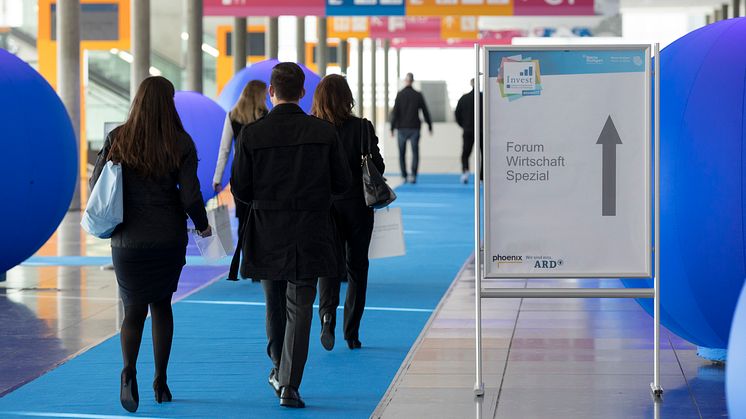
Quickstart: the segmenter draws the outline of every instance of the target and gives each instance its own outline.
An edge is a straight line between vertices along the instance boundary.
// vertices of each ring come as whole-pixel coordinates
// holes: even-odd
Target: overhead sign
[[[272,17],[285,16],[325,16],[325,0],[203,0],[203,12],[205,16],[234,16],[238,17],[255,16],[268,16]]]
[[[370,36],[373,38],[383,39],[406,38],[421,38],[439,39],[441,34],[441,23],[440,18],[434,17],[373,17],[370,21]]]
[[[492,16],[499,15],[506,16],[513,15],[513,0],[407,0],[406,13],[407,16],[460,16],[464,15],[471,16]]]
[[[358,17],[331,17],[327,19],[327,37],[332,38],[346,39],[349,38],[366,38],[370,36],[370,27],[368,17],[356,16]]]
[[[485,275],[489,277],[651,277],[651,83],[649,46],[486,47],[485,128]]]
[[[563,15],[570,16],[586,16],[595,14],[595,0],[514,0],[514,15],[519,16],[559,16]]]
[[[405,0],[326,0],[326,14],[329,16],[401,16],[405,15]]]
[[[474,16],[445,16],[441,18],[441,37],[444,38],[471,39],[478,39],[479,35],[478,24],[478,17]]]

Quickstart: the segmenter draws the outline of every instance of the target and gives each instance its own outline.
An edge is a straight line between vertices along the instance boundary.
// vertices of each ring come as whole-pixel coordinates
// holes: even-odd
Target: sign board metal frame
[[[652,298],[654,302],[654,326],[653,381],[650,385],[651,392],[657,400],[664,394],[660,382],[660,238],[659,230],[660,220],[660,155],[659,100],[660,84],[659,77],[660,71],[659,44],[655,44],[653,51],[655,58],[655,68],[652,74],[654,93],[652,127],[650,115],[650,104],[652,100],[650,94],[650,62],[651,45],[567,46],[525,46],[490,46],[482,47],[475,43],[475,91],[480,91],[480,75],[489,78],[487,59],[489,51],[611,50],[623,50],[644,49],[646,53],[646,84],[647,92],[646,127],[654,129],[654,147],[653,160],[654,174],[653,243],[659,248],[653,248],[651,243],[647,243],[647,255],[653,254],[653,273],[633,275],[624,274],[617,277],[649,277],[653,277],[653,288],[498,288],[482,289],[482,278],[487,277],[482,270],[482,234],[481,219],[482,211],[486,211],[489,200],[489,183],[485,184],[485,201],[481,202],[480,182],[476,181],[474,186],[475,228],[474,258],[475,284],[475,317],[476,377],[474,392],[476,396],[484,396],[484,386],[482,374],[482,353],[481,302],[482,298]],[[475,112],[475,133],[483,128],[486,139],[484,147],[486,156],[489,156],[489,94],[486,88],[483,97],[483,127],[479,126],[479,113]],[[482,165],[482,157],[478,146],[474,153],[475,173],[479,173]],[[489,278],[519,277],[526,278],[537,276],[512,274],[506,276],[490,275]],[[489,158],[486,158],[485,183],[489,179]],[[650,165],[649,152],[646,151],[648,173],[646,177],[649,184]],[[541,277],[564,278],[581,276],[553,275],[544,275]],[[479,95],[474,94],[474,109],[479,109]],[[650,145],[650,129],[647,129],[646,148]],[[488,217],[485,217],[485,232],[489,231]],[[586,274],[585,277],[600,277]],[[649,185],[646,196],[650,196]]]

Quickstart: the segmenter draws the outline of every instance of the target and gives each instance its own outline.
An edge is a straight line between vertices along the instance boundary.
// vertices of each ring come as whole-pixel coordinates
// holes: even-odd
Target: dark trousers
[[[278,378],[281,386],[291,386],[299,389],[301,383],[304,369],[307,360],[311,325],[313,314],[313,305],[316,295],[316,279],[290,280],[289,281],[269,280],[261,280],[265,294],[266,302],[266,328],[268,340],[267,352],[272,361],[275,368],[279,371]]]
[[[406,166],[406,145],[408,140],[411,141],[412,157],[411,174],[416,177],[418,172],[419,154],[419,150],[420,130],[415,128],[399,128],[397,132],[399,149],[399,159],[401,174],[405,178],[408,173]]]
[[[470,156],[472,152],[474,144],[474,138],[473,134],[464,133],[462,137],[463,139],[463,144],[461,156],[462,172],[465,173],[469,172],[469,164]]]
[[[368,253],[373,227],[373,210],[366,206],[361,199],[347,199],[334,202],[333,213],[340,238],[344,242],[348,285],[344,309],[344,336],[346,340],[358,339],[361,320],[364,312],[367,288],[369,263]],[[319,313],[322,320],[325,314],[331,314],[332,320],[332,329],[336,324],[336,311],[340,301],[340,294],[341,278],[320,278],[319,285],[320,308]]]

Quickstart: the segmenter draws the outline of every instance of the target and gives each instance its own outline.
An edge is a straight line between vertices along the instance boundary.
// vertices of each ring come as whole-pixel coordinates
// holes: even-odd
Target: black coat
[[[410,86],[407,86],[397,93],[394,106],[391,113],[391,130],[402,128],[407,129],[421,129],[421,121],[419,115],[419,111],[421,110],[426,123],[432,132],[432,121],[426,104],[423,95]]]
[[[350,171],[334,126],[320,119],[306,115],[297,104],[279,104],[265,117],[244,127],[237,141],[231,180],[231,186],[235,199],[251,205],[242,240],[241,275],[245,278],[273,280],[309,279],[324,276],[340,276],[343,261],[339,261],[339,248],[330,212],[332,195],[345,193],[351,184]]]
[[[337,132],[342,143],[345,155],[351,171],[352,179],[352,186],[342,195],[337,195],[333,197],[336,199],[358,199],[364,202],[363,186],[362,179],[362,153],[368,154],[369,149],[372,156],[372,162],[382,175],[385,170],[385,165],[378,146],[378,139],[375,133],[375,130],[371,122],[357,117],[351,117],[344,122],[341,126],[337,127]],[[363,144],[363,129],[367,130],[371,144]]]
[[[459,126],[463,129],[463,133],[465,137],[474,138],[474,91],[472,88],[472,91],[463,95],[459,100],[455,112],[455,119]],[[481,117],[482,111],[482,93],[480,92],[479,106],[480,110],[480,140],[482,136],[482,121]]]
[[[156,179],[148,179],[141,176],[135,171],[126,166],[122,166],[123,180],[123,221],[114,231],[111,238],[111,247],[144,249],[155,248],[161,249],[185,247],[188,243],[187,224],[187,215],[192,218],[196,228],[201,231],[209,226],[197,175],[197,155],[195,146],[191,138],[187,133],[183,133],[179,141],[181,160],[179,169],[163,177]],[[107,161],[107,156],[118,129],[109,134],[98,156],[89,184],[91,190],[99,177]]]

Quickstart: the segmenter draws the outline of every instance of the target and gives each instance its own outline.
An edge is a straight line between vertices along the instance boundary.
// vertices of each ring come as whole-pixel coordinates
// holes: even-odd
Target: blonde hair
[[[238,101],[235,106],[230,112],[229,116],[231,120],[244,125],[255,121],[263,116],[268,110],[266,103],[266,94],[267,84],[259,80],[252,80],[244,88]]]

